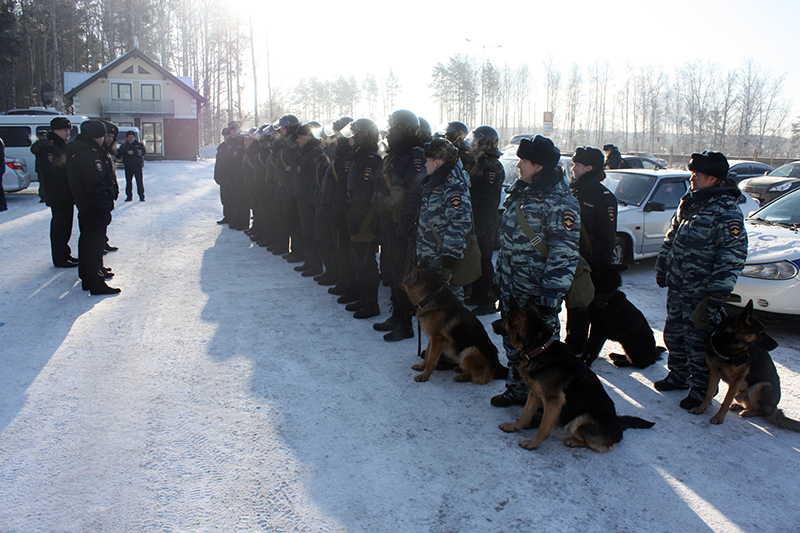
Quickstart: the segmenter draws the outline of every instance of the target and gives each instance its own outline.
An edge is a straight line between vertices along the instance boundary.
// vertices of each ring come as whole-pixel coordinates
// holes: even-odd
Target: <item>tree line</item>
[[[521,132],[541,133],[543,112],[553,112],[553,140],[566,151],[583,144],[601,145],[611,141],[625,151],[684,153],[707,147],[738,156],[767,155],[794,156],[800,148],[800,120],[791,123],[791,102],[784,94],[784,76],[768,72],[751,59],[728,71],[712,62],[697,60],[688,62],[669,73],[653,66],[613,65],[608,61],[587,65],[560,66],[551,55],[542,59],[541,64],[500,65],[468,55],[457,55],[433,66],[426,84],[439,116],[426,118],[433,124],[459,120],[474,128],[481,123],[493,125],[504,139]],[[392,71],[359,79],[344,75],[328,80],[307,76],[285,93],[273,87],[270,79],[257,79],[254,50],[270,49],[266,36],[254,38],[251,20],[245,20],[216,0],[0,0],[0,110],[41,104],[40,88],[45,81],[53,84],[57,95],[63,94],[63,72],[93,72],[131,50],[138,38],[138,48],[174,74],[192,78],[195,88],[209,101],[200,110],[200,143],[218,142],[220,128],[233,118],[255,125],[274,120],[286,111],[323,122],[345,115],[377,118],[391,113],[404,87]],[[243,102],[245,86],[252,90],[253,101]],[[54,106],[63,110],[63,103],[57,100]]]

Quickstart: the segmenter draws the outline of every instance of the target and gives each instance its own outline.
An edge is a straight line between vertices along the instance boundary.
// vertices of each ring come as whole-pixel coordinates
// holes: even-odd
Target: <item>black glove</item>
[[[709,292],[708,295],[708,307],[713,309],[718,310],[722,307],[724,301],[725,295],[721,292]]]
[[[541,315],[551,315],[556,316],[558,315],[560,310],[559,308],[543,306],[538,306],[538,309]]]
[[[348,234],[352,236],[358,235],[359,231],[359,226],[356,224],[352,223],[348,223],[347,227],[348,231]]]
[[[666,273],[663,271],[657,271],[656,274],[656,282],[659,287],[663,288],[667,287],[666,277]]]
[[[451,256],[442,256],[441,260],[442,268],[449,270],[453,270],[457,263],[458,259]]]

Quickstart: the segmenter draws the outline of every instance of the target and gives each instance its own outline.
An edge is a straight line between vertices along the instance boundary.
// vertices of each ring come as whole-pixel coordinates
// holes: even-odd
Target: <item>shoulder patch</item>
[[[314,166],[317,167],[319,166],[319,160],[320,160],[319,156],[315,156],[312,161]]]
[[[48,162],[52,163],[54,160],[54,158],[53,153],[48,153],[47,156]]]
[[[454,209],[458,209],[463,203],[462,198],[462,194],[460,193],[452,193],[450,196],[449,200],[450,204]]]
[[[420,172],[424,165],[421,159],[415,158],[413,161],[413,167],[416,172]]]
[[[614,207],[608,207],[607,209],[607,213],[608,219],[612,221],[615,219],[616,215],[616,209],[615,211]]]
[[[567,231],[571,231],[575,228],[576,218],[576,214],[570,211],[565,211],[563,214],[563,226]]]
[[[492,184],[495,182],[496,178],[496,173],[494,172],[488,172],[487,177],[488,182],[491,184]]]
[[[372,179],[373,175],[373,171],[371,167],[365,167],[363,173],[363,179],[368,180]]]
[[[103,166],[101,161],[100,160],[96,160],[95,163],[96,169],[97,167],[98,172],[102,172],[103,170]]]
[[[300,173],[301,171],[301,167],[298,163],[298,166],[297,166],[295,171],[296,173]]]
[[[728,222],[728,226],[729,234],[735,239],[739,239],[741,236],[743,231],[742,224],[739,220],[733,220]]]
[[[346,173],[347,172],[349,171],[351,167],[352,161],[348,160],[347,159],[344,163],[343,167]]]

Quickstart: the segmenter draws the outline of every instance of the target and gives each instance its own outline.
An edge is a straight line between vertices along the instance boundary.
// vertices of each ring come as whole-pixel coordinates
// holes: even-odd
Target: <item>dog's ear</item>
[[[513,315],[515,313],[519,311],[520,307],[515,297],[513,295],[510,297],[509,304],[509,313]]]
[[[419,269],[424,270],[429,270],[429,265],[427,261],[428,260],[423,259],[417,265]]]
[[[751,298],[746,305],[738,318],[742,322],[748,325],[748,326],[752,324],[753,314],[753,302]]]

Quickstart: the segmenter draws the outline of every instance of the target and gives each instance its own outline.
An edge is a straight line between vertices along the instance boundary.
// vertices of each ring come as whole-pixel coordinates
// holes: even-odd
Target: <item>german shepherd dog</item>
[[[590,333],[581,360],[590,365],[594,362],[608,338],[621,343],[625,354],[612,353],[608,355],[616,367],[634,367],[645,368],[661,358],[665,348],[657,347],[653,332],[642,312],[631,303],[623,292],[619,291],[622,282],[620,271],[626,268],[610,265],[599,265],[591,272],[597,298],[590,308]],[[605,299],[604,305],[594,306],[601,303]]]
[[[778,346],[777,342],[764,332],[763,324],[753,315],[753,303],[751,299],[737,316],[724,318],[710,338],[706,356],[710,372],[708,389],[703,402],[689,412],[700,415],[708,408],[717,392],[720,378],[726,382],[729,388],[719,410],[709,421],[713,424],[722,424],[729,409],[738,410],[741,417],[764,416],[768,422],[785,429],[800,432],[800,422],[786,417],[777,406],[781,398],[780,380],[769,352]]]
[[[547,326],[534,306],[528,304],[521,308],[512,297],[508,312],[504,312],[502,318],[492,323],[495,333],[508,336],[513,346],[521,352],[519,371],[528,388],[528,399],[517,422],[500,424],[500,429],[507,432],[514,432],[529,427],[534,415],[543,403],[544,410],[537,434],[533,439],[521,441],[519,445],[527,449],[536,449],[545,441],[555,427],[565,430],[568,436],[564,443],[571,447],[587,447],[600,453],[612,451],[623,437],[623,430],[629,428],[650,428],[655,424],[637,417],[617,416],[613,400],[607,394],[597,376],[569,350]]]
[[[455,377],[455,381],[460,382],[471,381],[478,384],[485,384],[495,379],[505,379],[509,370],[499,362],[497,349],[488,336],[482,324],[446,287],[430,270],[426,261],[422,261],[404,277],[402,285],[412,304],[416,306],[416,317],[428,340],[424,362],[413,365],[412,369],[423,372],[415,376],[415,381],[423,382],[429,379],[441,356],[444,355],[455,363],[460,374]]]

